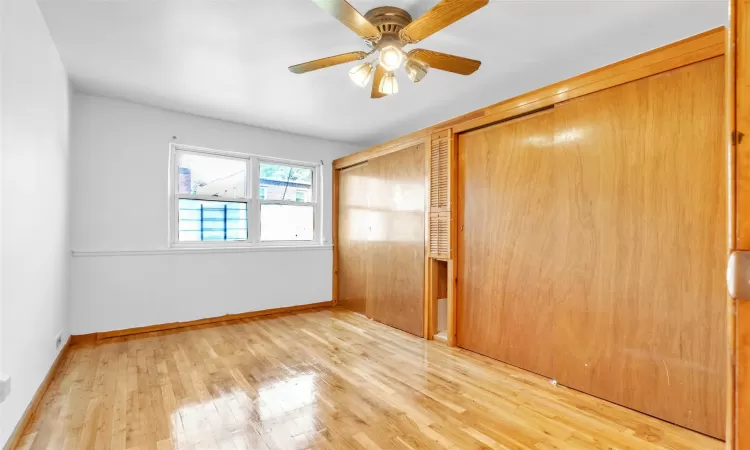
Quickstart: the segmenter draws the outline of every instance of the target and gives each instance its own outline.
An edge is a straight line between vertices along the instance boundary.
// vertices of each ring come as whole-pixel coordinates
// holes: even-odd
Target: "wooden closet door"
[[[538,373],[550,374],[555,350],[550,344],[553,324],[555,263],[554,242],[548,231],[550,215],[554,210],[556,191],[548,186],[562,157],[552,144],[554,137],[553,111],[550,110],[460,136],[458,152],[458,260],[457,345]]]
[[[368,191],[372,178],[369,165],[366,163],[339,171],[338,202],[338,306],[363,314],[366,313],[367,278],[367,250],[370,222]]]
[[[367,301],[367,315],[375,320],[422,337],[425,249],[425,186],[426,167],[425,146],[421,144],[370,160],[368,164],[372,179],[368,188],[370,223],[370,230],[367,251],[368,266]]]
[[[459,139],[459,230],[458,345],[555,379],[559,383],[716,437],[724,437],[726,322],[726,163],[723,145],[723,56],[578,98],[544,113],[462,135]]]

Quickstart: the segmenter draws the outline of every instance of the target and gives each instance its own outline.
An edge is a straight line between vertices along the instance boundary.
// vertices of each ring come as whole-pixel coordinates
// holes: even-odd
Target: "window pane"
[[[286,165],[266,163],[260,162],[260,189],[264,196],[263,199],[268,200],[281,200],[301,202],[312,202],[312,191],[313,169],[309,168],[290,167]]]
[[[313,240],[314,208],[309,206],[281,205],[269,204],[261,204],[261,241],[309,241]]]
[[[179,242],[202,241],[222,241],[247,240],[247,208],[246,203],[179,199],[179,221],[178,238]]]
[[[176,155],[178,170],[177,190],[181,194],[186,194],[212,196],[228,198],[246,198],[246,160],[242,159],[221,157],[178,151]]]

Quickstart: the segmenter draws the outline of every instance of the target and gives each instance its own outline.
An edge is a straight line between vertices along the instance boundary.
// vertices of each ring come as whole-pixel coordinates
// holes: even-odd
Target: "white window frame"
[[[315,163],[243,153],[225,151],[179,144],[171,143],[170,148],[168,185],[169,189],[169,203],[168,244],[170,248],[262,247],[305,247],[322,245],[322,226],[321,183],[322,163]],[[248,239],[243,241],[201,241],[179,242],[179,199],[247,203],[247,213]],[[178,193],[179,179],[176,152],[181,152],[246,161],[246,197],[219,197]],[[260,241],[260,216],[261,204],[275,204],[313,207],[313,239],[308,241],[293,240],[289,241]],[[313,171],[312,193],[311,202],[303,202],[259,199],[260,185],[260,163],[282,164],[291,167],[309,169]]]

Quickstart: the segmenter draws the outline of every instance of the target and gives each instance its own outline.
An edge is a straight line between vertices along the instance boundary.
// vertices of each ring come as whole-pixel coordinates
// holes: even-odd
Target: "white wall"
[[[4,48],[2,44],[4,36],[4,21],[6,0],[0,0],[0,182],[2,179],[2,161],[3,137],[4,124],[3,113],[4,109],[3,94],[3,59]],[[3,360],[3,325],[4,321],[3,317],[2,296],[2,257],[0,257],[0,374],[5,374],[2,372],[4,367]],[[0,403],[0,448],[4,447],[10,432],[5,425],[4,403]],[[2,233],[2,191],[0,188],[0,237]],[[0,244],[0,253],[3,247]]]
[[[4,125],[3,113],[4,109],[3,94],[3,59],[4,48],[2,44],[4,36],[4,21],[6,0],[0,0],[0,179],[1,181],[2,165],[3,133]],[[0,374],[2,374],[3,366],[3,328],[2,297],[1,293],[2,287],[2,259],[0,256]],[[0,448],[3,448],[8,438],[9,432],[4,425],[4,404],[0,402]],[[2,191],[0,188],[0,237],[2,233]],[[0,252],[3,250],[0,245]]]
[[[72,108],[72,235],[73,261],[71,299],[71,328],[74,335],[209,317],[331,300],[331,246],[293,251],[200,251],[186,252],[168,249],[168,159],[170,142],[312,162],[324,161],[323,179],[324,237],[331,242],[331,160],[360,149],[350,145],[294,135],[172,112],[116,99],[75,93]]]
[[[67,323],[70,254],[68,206],[68,125],[70,93],[66,74],[36,2],[31,0],[4,0],[2,23],[0,29],[0,111],[0,214],[2,226],[0,230],[0,303],[2,310],[0,321],[0,371],[12,375],[12,391],[10,397],[0,405],[0,444],[4,445],[52,364],[58,352],[53,338],[61,331],[64,343],[68,336]]]

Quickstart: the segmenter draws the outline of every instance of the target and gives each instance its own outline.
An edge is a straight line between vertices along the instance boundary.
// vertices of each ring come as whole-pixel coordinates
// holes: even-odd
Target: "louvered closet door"
[[[425,251],[425,189],[426,165],[424,144],[416,146],[370,160],[368,164],[371,178],[368,191],[369,201],[368,207],[371,229],[369,235],[367,251],[368,264],[367,315],[378,321],[422,337]]]
[[[430,143],[430,206],[429,229],[430,233],[429,248],[430,256],[445,259],[450,258],[450,188],[449,181],[450,161],[449,163],[451,138],[449,130],[432,135]]]
[[[447,211],[449,206],[449,151],[450,139],[449,132],[446,131],[436,135],[433,135],[431,141],[430,164],[431,168],[430,179],[430,212],[436,212]]]
[[[449,240],[450,230],[450,215],[449,211],[444,213],[431,213],[430,216],[429,230],[430,234],[430,255],[439,258],[448,258],[450,253],[450,244]]]

